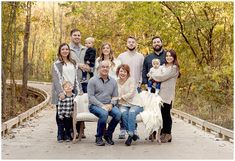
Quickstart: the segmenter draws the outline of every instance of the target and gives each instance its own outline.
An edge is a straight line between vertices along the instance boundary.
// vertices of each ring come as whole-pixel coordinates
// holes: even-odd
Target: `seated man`
[[[121,114],[120,110],[116,107],[117,101],[111,99],[118,96],[118,88],[117,83],[113,78],[108,75],[110,66],[109,61],[103,61],[99,64],[98,71],[98,75],[96,75],[89,80],[88,85],[88,93],[89,107],[89,111],[95,115],[99,118],[97,126],[96,143],[97,146],[104,146],[105,144],[103,141],[102,137],[104,136],[104,138],[108,144],[113,145],[114,143],[112,139],[112,135],[115,129],[121,118]],[[112,119],[106,131],[105,130],[106,124],[107,118],[108,120],[108,115],[112,115]]]

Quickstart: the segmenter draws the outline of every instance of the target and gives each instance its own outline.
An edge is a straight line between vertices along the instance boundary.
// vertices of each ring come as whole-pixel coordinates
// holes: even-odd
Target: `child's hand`
[[[59,119],[63,120],[64,117],[60,115],[59,114]]]

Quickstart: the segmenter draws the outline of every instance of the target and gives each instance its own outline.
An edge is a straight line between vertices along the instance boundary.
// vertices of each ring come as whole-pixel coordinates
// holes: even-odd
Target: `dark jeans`
[[[83,93],[87,93],[87,84],[89,83],[81,83]]]
[[[112,116],[112,119],[109,124],[108,128],[106,132],[106,136],[107,135],[112,138],[112,135],[115,129],[121,118],[121,113],[119,109],[115,106],[113,107],[111,111],[107,111],[103,109],[100,107],[93,105],[92,104],[89,108],[89,111],[99,118],[97,125],[97,132],[96,137],[102,137],[104,134],[104,130],[106,126],[106,122],[108,118],[109,115]]]
[[[92,73],[86,72],[82,72],[82,78],[83,80],[87,80],[87,74],[91,75],[90,76],[90,78],[94,76],[94,74]]]
[[[59,118],[58,113],[56,115],[56,121],[58,129],[57,136],[58,137],[60,137],[66,139],[68,138],[71,139],[71,135],[72,121],[72,117],[66,118],[68,117],[65,117],[62,119]]]
[[[163,127],[161,131],[161,133],[164,133],[171,134],[172,124],[172,120],[171,116],[170,111],[172,107],[172,101],[171,104],[163,103],[163,107],[161,107],[161,110],[163,122]]]

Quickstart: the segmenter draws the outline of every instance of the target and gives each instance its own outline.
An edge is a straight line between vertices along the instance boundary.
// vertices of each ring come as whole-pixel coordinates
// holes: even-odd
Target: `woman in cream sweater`
[[[120,110],[122,114],[122,118],[121,119],[124,125],[124,127],[127,131],[129,136],[125,143],[128,146],[132,145],[131,144],[132,140],[136,141],[139,138],[135,131],[136,127],[136,117],[139,113],[143,111],[143,109],[140,97],[138,94],[134,79],[130,77],[130,67],[126,64],[121,64],[117,69],[116,73],[118,77],[117,84],[118,82],[118,91],[119,95],[118,100],[120,106]]]
[[[176,53],[174,50],[170,50],[166,52],[166,62],[163,66],[165,72],[162,74],[153,76],[153,79],[158,82],[162,82],[161,83],[160,93],[159,94],[163,101],[163,106],[161,109],[162,116],[163,122],[163,127],[161,131],[162,135],[161,136],[161,141],[162,143],[171,142],[172,138],[171,132],[172,126],[172,119],[170,113],[175,96],[175,91],[176,81],[179,76],[180,78],[179,66],[177,58]]]

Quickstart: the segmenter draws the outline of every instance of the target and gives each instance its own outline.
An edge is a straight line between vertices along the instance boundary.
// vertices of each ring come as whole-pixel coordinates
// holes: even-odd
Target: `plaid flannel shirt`
[[[57,107],[58,107],[58,112],[59,118],[63,118],[66,117],[68,118],[72,116],[74,106],[74,102],[75,94],[71,94],[73,95],[69,97],[65,95],[65,98],[62,100],[59,99]]]

